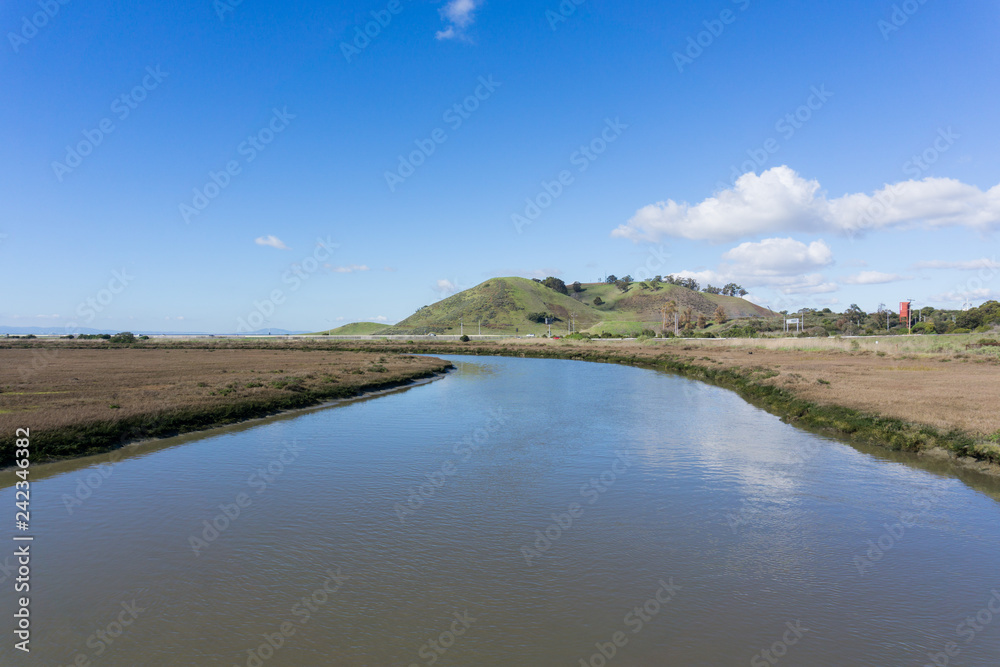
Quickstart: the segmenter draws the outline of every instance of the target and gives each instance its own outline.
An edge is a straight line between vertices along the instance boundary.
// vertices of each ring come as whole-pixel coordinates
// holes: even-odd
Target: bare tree
[[[724,307],[720,304],[715,311],[714,318],[717,324],[723,324],[727,322],[728,318]]]

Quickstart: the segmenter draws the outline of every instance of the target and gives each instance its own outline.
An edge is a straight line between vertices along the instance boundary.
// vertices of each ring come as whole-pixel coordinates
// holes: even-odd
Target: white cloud
[[[1000,299],[1000,292],[987,288],[979,288],[963,291],[956,291],[933,295],[927,298],[928,301],[934,303],[942,303],[963,304],[967,302],[985,301],[992,299]]]
[[[1000,263],[993,259],[981,258],[981,259],[962,261],[950,261],[934,260],[918,262],[912,266],[915,269],[948,269],[967,270],[988,269],[995,270],[1000,269]]]
[[[458,284],[446,279],[437,280],[433,287],[434,291],[438,292],[443,296],[449,296],[461,290]]]
[[[809,245],[791,238],[770,238],[757,243],[746,242],[724,253],[722,257],[733,264],[733,271],[743,276],[779,276],[804,272],[828,265],[833,262],[833,253],[823,240],[813,242]]]
[[[378,316],[374,318],[373,317],[373,321],[381,323],[387,322],[388,321],[388,317],[384,316]]]
[[[255,243],[262,246],[266,246],[281,250],[287,250],[288,248],[280,239],[273,235],[259,237],[255,239]]]
[[[371,271],[369,267],[365,265],[334,266],[328,264],[325,267],[335,273],[348,274],[359,272],[364,272]]]
[[[808,244],[789,238],[771,238],[755,243],[747,242],[733,248],[721,255],[724,261],[716,270],[693,271],[682,271],[674,275],[685,278],[693,278],[703,285],[711,284],[722,286],[730,282],[745,283],[745,288],[769,287],[787,294],[815,294],[832,292],[838,290],[838,284],[827,280],[818,270],[833,263],[833,253],[822,239]]]
[[[843,283],[854,285],[868,285],[883,284],[911,279],[911,277],[874,271],[863,271],[859,273],[843,279]]]
[[[436,39],[441,40],[452,39],[458,37],[464,37],[464,29],[474,22],[474,13],[482,3],[482,0],[450,0],[440,11],[442,18],[451,23],[447,28],[436,33]]]
[[[984,229],[1000,224],[1000,184],[985,192],[976,187],[948,178],[931,178],[888,185],[872,194],[856,193],[829,199],[816,180],[806,180],[789,167],[780,165],[758,175],[749,172],[740,177],[733,188],[724,190],[695,205],[668,200],[649,205],[637,211],[633,218],[613,231],[613,236],[639,241],[659,241],[666,237],[677,237],[695,240],[723,241],[748,236],[786,231],[859,233],[865,230],[898,227],[940,227],[956,225]]]

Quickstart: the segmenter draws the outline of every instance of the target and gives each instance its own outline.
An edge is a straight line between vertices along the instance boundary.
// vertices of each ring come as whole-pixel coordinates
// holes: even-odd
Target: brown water
[[[31,654],[13,649],[14,565],[12,477],[6,474],[0,502],[11,510],[0,539],[0,609],[8,620],[0,655],[2,665],[296,665],[915,665],[1000,665],[1000,580],[1000,506],[988,481],[977,489],[960,480],[794,429],[719,388],[631,367],[551,360],[454,358],[460,369],[441,381],[379,398],[141,448],[109,465],[107,456],[32,469]]]

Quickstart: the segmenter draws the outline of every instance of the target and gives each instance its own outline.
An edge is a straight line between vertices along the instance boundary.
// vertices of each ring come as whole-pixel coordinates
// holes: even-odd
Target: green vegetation
[[[389,325],[371,322],[359,322],[345,325],[338,328],[319,333],[321,335],[376,335],[389,328]]]
[[[477,332],[481,322],[483,334],[543,334],[548,332],[546,317],[550,320],[553,335],[587,331],[593,334],[639,335],[645,330],[661,334],[664,302],[671,301],[692,311],[692,328],[702,315],[706,326],[709,318],[716,318],[721,311],[727,319],[754,317],[774,317],[774,313],[735,296],[699,293],[679,284],[671,284],[663,279],[636,283],[629,275],[621,278],[610,276],[608,282],[583,284],[576,281],[568,287],[562,280],[552,277],[541,280],[518,278],[495,278],[419,310],[415,314],[396,325],[379,330],[378,334],[391,335],[460,334],[463,322],[465,333]]]

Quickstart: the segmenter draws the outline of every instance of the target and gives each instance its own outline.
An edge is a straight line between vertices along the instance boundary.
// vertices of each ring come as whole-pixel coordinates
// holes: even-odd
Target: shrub
[[[460,341],[463,342],[469,342],[470,340],[469,336],[464,334],[460,337]]]
[[[595,297],[593,304],[594,306],[598,306],[603,305],[604,301],[599,297]]]
[[[641,333],[640,334],[641,338],[643,336],[647,338],[656,338],[656,332],[650,329],[643,329]]]
[[[130,332],[122,332],[109,337],[110,342],[114,344],[130,345],[136,343],[136,336]]]

